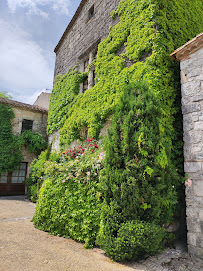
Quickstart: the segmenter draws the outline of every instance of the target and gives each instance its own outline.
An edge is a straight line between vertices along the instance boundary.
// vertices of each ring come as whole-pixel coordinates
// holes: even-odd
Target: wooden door
[[[18,169],[10,173],[3,173],[0,177],[0,195],[24,195],[25,193],[25,181],[27,173],[27,163],[23,162]]]

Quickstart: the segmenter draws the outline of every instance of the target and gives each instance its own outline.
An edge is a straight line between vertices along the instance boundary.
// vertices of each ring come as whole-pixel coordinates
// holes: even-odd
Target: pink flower
[[[62,183],[65,183],[65,180],[63,180]]]
[[[91,173],[89,172],[87,172],[87,174],[89,177]]]
[[[185,185],[189,187],[192,185],[192,180],[188,179],[186,183],[185,181]]]

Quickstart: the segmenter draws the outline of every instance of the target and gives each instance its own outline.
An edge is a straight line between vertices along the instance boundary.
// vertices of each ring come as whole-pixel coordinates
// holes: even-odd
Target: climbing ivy
[[[52,133],[55,130],[60,129],[61,139],[61,144],[64,145],[68,144],[79,136],[79,130],[85,126],[89,128],[88,132],[90,137],[97,138],[100,130],[108,115],[114,112],[115,108],[119,101],[125,86],[129,83],[145,79],[148,83],[149,87],[156,95],[157,99],[161,101],[161,107],[164,112],[164,116],[161,121],[163,125],[167,124],[168,138],[174,139],[177,135],[173,127],[174,117],[181,105],[176,106],[175,101],[180,90],[178,74],[178,65],[172,62],[169,56],[170,53],[203,30],[202,24],[203,8],[203,3],[199,0],[192,1],[188,0],[121,0],[117,11],[112,12],[112,18],[120,16],[120,22],[115,26],[110,28],[110,32],[107,38],[99,44],[96,62],[96,86],[77,96],[79,89],[79,82],[78,78],[82,79],[82,75],[73,71],[67,73],[64,77],[60,76],[55,85],[51,98],[48,133]],[[124,53],[120,54],[118,50],[124,47]],[[127,62],[131,64],[129,68]]]
[[[43,137],[40,133],[34,133],[31,131],[25,131],[19,136],[13,135],[12,130],[12,120],[15,116],[11,107],[4,104],[0,104],[0,154],[1,152],[0,159],[0,174],[3,172],[11,172],[17,168],[18,168],[23,158],[21,151],[21,145],[28,146],[28,151],[32,153],[38,154],[47,147],[47,143]]]
[[[74,69],[69,69],[68,73],[64,76],[60,75],[56,77],[55,83],[51,96],[49,111],[48,120],[48,133],[52,133],[56,130],[57,130],[63,126],[69,115],[69,112],[72,106],[77,100],[78,97],[83,96],[83,94],[78,95],[79,93],[79,87],[80,85],[87,76],[87,73],[81,73],[77,71],[76,67],[72,68]]]
[[[12,130],[12,124],[11,122],[14,117],[14,114],[10,106],[4,104],[0,104],[0,154],[1,152],[0,159],[0,174],[3,172],[10,172],[17,168],[20,164],[22,160],[21,149],[21,147],[18,140],[17,141],[17,137],[13,135]]]
[[[22,132],[21,136],[19,136],[19,140],[20,144],[28,147],[28,151],[31,153],[34,153],[39,155],[41,152],[47,148],[47,143],[43,136],[39,133],[37,132],[33,132],[29,130]]]

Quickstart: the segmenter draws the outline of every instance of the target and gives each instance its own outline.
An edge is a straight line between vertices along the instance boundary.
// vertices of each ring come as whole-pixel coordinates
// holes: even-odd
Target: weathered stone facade
[[[13,134],[18,135],[22,134],[21,133],[22,127],[22,123],[24,119],[33,121],[33,126],[32,131],[34,132],[38,132],[44,136],[45,138],[46,136],[46,132],[47,122],[48,110],[47,112],[45,111],[40,112],[40,111],[37,112],[33,110],[28,110],[23,108],[19,108],[13,107],[12,106],[15,117],[12,122],[12,124]]]
[[[55,49],[56,56],[55,71],[55,77],[59,74],[63,75],[67,72],[70,67],[74,67],[79,62],[79,70],[83,72],[84,70],[84,63],[87,59],[91,63],[93,55],[96,53],[97,49],[98,43],[105,38],[106,38],[109,32],[109,27],[116,24],[119,18],[112,20],[110,16],[110,12],[118,7],[120,0],[87,0],[83,0],[80,5],[73,18]],[[94,7],[92,16],[90,19],[90,14],[92,7]]]
[[[188,180],[186,183],[186,201],[187,209],[186,207],[188,235],[188,248],[190,253],[203,258],[203,32],[195,38],[182,47],[175,51],[173,55],[176,59],[180,60],[181,78],[182,106],[184,137],[184,164],[185,172],[188,176]]]

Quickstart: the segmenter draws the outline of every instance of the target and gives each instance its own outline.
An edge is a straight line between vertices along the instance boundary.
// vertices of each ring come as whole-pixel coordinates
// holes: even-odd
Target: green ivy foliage
[[[57,81],[51,100],[49,124],[48,132],[52,132],[60,127],[61,141],[62,146],[68,144],[78,137],[78,131],[85,126],[89,128],[88,132],[90,137],[97,138],[100,130],[108,115],[114,111],[127,84],[139,80],[146,80],[158,99],[162,102],[160,105],[164,113],[162,120],[163,125],[167,124],[170,132],[170,136],[176,143],[178,134],[174,129],[174,118],[180,108],[180,104],[175,104],[176,98],[180,91],[178,66],[170,59],[169,54],[199,33],[203,31],[202,23],[203,11],[201,0],[190,1],[190,0],[122,0],[119,5],[118,10],[112,13],[112,17],[119,16],[121,21],[115,26],[110,28],[110,32],[107,38],[100,43],[96,63],[96,86],[86,91],[84,95],[78,95],[69,103],[67,99],[61,99],[61,97],[73,97],[72,92],[73,86],[64,85],[64,82],[73,82],[72,77],[69,73]],[[119,55],[118,51],[122,45],[125,49],[125,53]],[[126,68],[126,61],[130,61],[132,65]],[[54,108],[58,108],[59,112]]]
[[[13,135],[12,130],[12,120],[15,116],[11,107],[4,104],[0,104],[0,148],[1,155],[0,156],[0,174],[3,172],[11,172],[19,167],[21,162],[23,158],[21,151],[21,145],[28,146],[28,151],[32,153],[38,154],[47,147],[47,142],[40,133],[34,133],[31,131],[25,131],[19,136]]]
[[[21,146],[18,141],[16,136],[13,135],[12,130],[12,122],[11,122],[14,117],[14,114],[12,108],[7,105],[3,104],[0,104],[0,154],[1,152],[0,159],[0,174],[3,172],[10,172],[19,167],[20,164],[22,160],[21,150]]]
[[[28,147],[28,151],[31,153],[34,153],[39,155],[41,152],[47,148],[47,142],[41,134],[37,132],[33,132],[29,130],[26,130],[28,131],[24,131],[19,138],[19,140],[20,144]]]
[[[48,127],[47,129],[48,133],[52,133],[56,130],[60,129],[64,124],[66,120],[68,117],[68,113],[70,110],[72,106],[76,101],[78,97],[79,96],[83,96],[83,94],[78,95],[79,91],[80,83],[82,83],[85,77],[87,77],[87,73],[81,73],[77,71],[76,67],[74,68],[69,70],[67,74],[64,76],[58,75],[55,81],[54,87],[52,91],[50,102],[49,112],[48,119]]]

